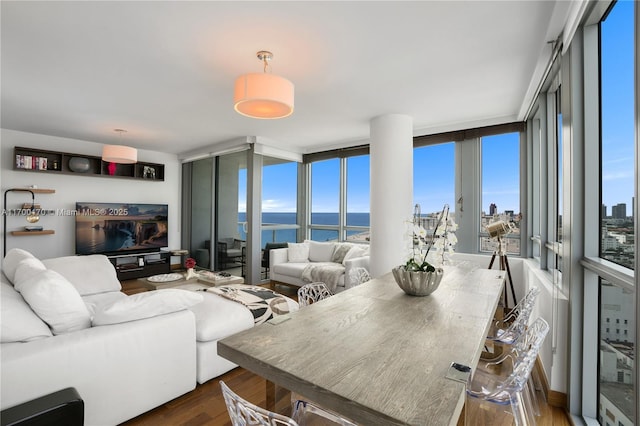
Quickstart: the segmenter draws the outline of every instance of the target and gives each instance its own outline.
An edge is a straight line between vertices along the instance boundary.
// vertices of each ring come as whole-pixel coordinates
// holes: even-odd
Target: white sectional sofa
[[[0,384],[0,409],[11,407],[68,387],[75,387],[85,404],[85,424],[91,426],[118,424],[156,407],[194,389],[196,385],[231,370],[235,365],[217,355],[217,340],[254,326],[254,316],[242,305],[209,292],[196,292],[177,289],[159,290],[128,296],[123,293],[114,268],[105,256],[69,256],[40,261],[24,250],[11,249],[3,261],[0,300],[1,373]],[[291,311],[297,309],[297,302],[287,299]]]
[[[274,282],[278,282],[298,286],[311,282],[321,281],[325,283],[333,293],[340,292],[352,287],[368,279],[369,263],[369,246],[364,244],[329,242],[319,242],[307,240],[302,243],[289,243],[289,248],[273,249],[270,254],[270,279]]]

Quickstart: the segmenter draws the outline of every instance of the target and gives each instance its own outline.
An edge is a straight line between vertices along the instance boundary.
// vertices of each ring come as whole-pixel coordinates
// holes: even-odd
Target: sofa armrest
[[[196,351],[195,318],[190,310],[180,311],[146,319],[111,325],[93,327],[78,331],[23,343],[3,343],[1,347],[2,373],[0,377],[2,398],[0,408],[6,408],[67,387],[74,387],[83,398],[85,406],[85,425],[118,424],[194,389],[196,385]]]
[[[368,273],[370,262],[370,256],[361,256],[363,257],[353,258],[348,260],[344,262],[345,268],[345,279],[344,277],[345,289],[353,287],[359,284],[358,282],[351,282],[351,272],[358,268],[364,268]]]
[[[281,248],[279,249],[273,249],[270,251],[269,260],[270,276],[272,272],[274,265],[288,262],[288,248]]]

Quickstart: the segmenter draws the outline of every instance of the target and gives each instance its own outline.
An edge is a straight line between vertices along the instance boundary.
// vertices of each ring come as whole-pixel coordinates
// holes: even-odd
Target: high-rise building
[[[624,203],[620,203],[612,207],[612,217],[615,219],[626,219],[626,204]]]
[[[607,216],[607,206],[604,204],[602,204],[601,207],[601,216],[602,218],[606,218]]]
[[[497,214],[497,205],[495,203],[491,203],[489,207],[489,214],[493,216],[493,215]]]

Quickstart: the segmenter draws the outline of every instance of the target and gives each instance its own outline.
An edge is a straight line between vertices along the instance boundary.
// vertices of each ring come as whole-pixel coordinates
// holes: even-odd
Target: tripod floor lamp
[[[513,302],[516,304],[516,297],[512,278],[506,251],[503,240],[504,236],[514,231],[515,229],[515,224],[499,220],[501,221],[494,222],[486,226],[486,229],[491,239],[496,239],[498,244],[496,250],[494,250],[488,269],[492,269],[492,268],[497,255],[500,260],[500,270],[506,270]],[[507,288],[505,286],[504,299],[505,308],[508,308]]]

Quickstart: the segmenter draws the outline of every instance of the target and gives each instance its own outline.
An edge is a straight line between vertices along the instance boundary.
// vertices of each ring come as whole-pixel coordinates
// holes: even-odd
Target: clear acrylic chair
[[[511,409],[516,426],[525,425],[536,425],[534,409],[528,383],[541,346],[549,330],[549,325],[544,319],[539,318],[531,325],[517,342],[517,347],[506,356],[502,360],[511,359],[513,363],[513,368],[508,376],[503,377],[477,368],[467,384],[468,401],[472,398],[504,406],[509,405]],[[471,425],[474,417],[469,406],[465,410],[465,425]]]
[[[513,344],[525,331],[529,322],[530,315],[535,305],[537,297],[540,292],[539,288],[534,286],[527,293],[523,299],[519,301],[517,305],[512,309],[504,319],[496,321],[492,330],[486,339],[506,344]]]
[[[301,307],[307,306],[311,304],[332,296],[333,294],[327,287],[324,282],[317,282],[304,285],[298,289],[298,302]]]
[[[222,392],[229,415],[233,426],[246,426],[250,425],[271,426],[279,426],[283,425],[294,426],[303,426],[309,423],[308,419],[314,418],[314,421],[321,417],[321,424],[332,424],[344,426],[356,426],[356,424],[332,412],[322,409],[307,401],[297,400],[294,404],[294,408],[292,418],[273,412],[257,406],[247,401],[235,393],[222,381],[220,381]]]

